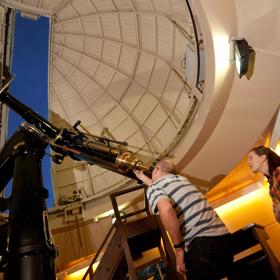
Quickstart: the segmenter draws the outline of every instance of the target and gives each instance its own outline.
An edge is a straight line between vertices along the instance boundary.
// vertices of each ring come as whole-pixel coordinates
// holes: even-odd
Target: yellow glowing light
[[[230,50],[229,38],[225,33],[223,36],[221,32],[220,34],[216,34],[213,39],[214,40],[215,60],[217,75],[219,77],[224,76],[229,69],[230,65],[229,60],[229,56]]]
[[[96,217],[97,220],[100,219],[108,217],[113,215],[114,214],[114,210],[112,209],[110,210],[105,212],[101,214]],[[119,206],[118,207],[119,211],[121,211],[129,206],[130,203],[128,202],[123,204]]]
[[[248,204],[253,203],[257,200],[259,200],[263,199],[264,196],[267,196],[267,189],[264,187],[262,187],[258,189],[242,196],[221,206],[215,209],[219,215],[225,214],[226,212],[230,212],[238,208],[241,208]]]
[[[79,270],[68,275],[63,279],[65,280],[78,280],[82,279],[86,272],[88,268],[88,267],[89,266],[85,267]],[[94,263],[92,267],[93,269],[93,271],[94,273],[99,263],[99,261],[95,263]]]
[[[279,156],[280,152],[280,142],[279,142],[276,147],[275,150],[275,151]]]
[[[73,273],[67,276],[66,276],[65,280],[69,280],[82,279],[82,277],[85,275],[87,268],[86,266],[85,268],[81,269],[80,270]]]

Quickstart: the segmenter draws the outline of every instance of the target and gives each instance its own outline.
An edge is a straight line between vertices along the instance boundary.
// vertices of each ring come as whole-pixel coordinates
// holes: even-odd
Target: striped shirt
[[[182,239],[185,243],[185,251],[187,251],[188,245],[195,237],[202,236],[217,236],[227,234],[229,233],[224,224],[218,216],[214,209],[210,205],[201,192],[195,187],[184,177],[178,175],[168,174],[155,181],[147,190],[147,197],[153,214],[157,214],[157,204],[160,199],[168,199],[172,205],[179,220]]]

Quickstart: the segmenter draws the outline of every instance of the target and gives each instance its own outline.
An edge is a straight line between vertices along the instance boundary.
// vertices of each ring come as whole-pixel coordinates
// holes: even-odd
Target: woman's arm
[[[276,198],[277,199],[273,200],[273,211],[275,218],[278,223],[280,223],[280,199],[279,195],[280,191],[280,166],[278,166],[275,170],[273,175],[275,178],[274,177],[275,182],[274,180]]]
[[[273,205],[273,211],[275,218],[278,223],[280,223],[280,203],[274,202]]]

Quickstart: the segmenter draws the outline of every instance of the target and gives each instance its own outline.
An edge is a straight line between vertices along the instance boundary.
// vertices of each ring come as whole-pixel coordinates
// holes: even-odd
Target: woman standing
[[[263,174],[267,177],[270,186],[269,189],[269,193],[272,199],[273,205],[273,210],[276,220],[276,221],[280,223],[280,156],[275,153],[275,152],[268,148],[263,146],[258,146],[260,147],[253,148],[250,152],[248,156],[248,164],[251,169],[253,173],[259,172]]]

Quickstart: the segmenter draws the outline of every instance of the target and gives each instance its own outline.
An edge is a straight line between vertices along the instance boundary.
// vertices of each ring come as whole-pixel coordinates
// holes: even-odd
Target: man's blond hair
[[[170,173],[175,174],[175,166],[173,162],[173,161],[166,159],[162,159],[164,160],[160,160],[157,164],[158,168],[163,172],[166,173]]]

